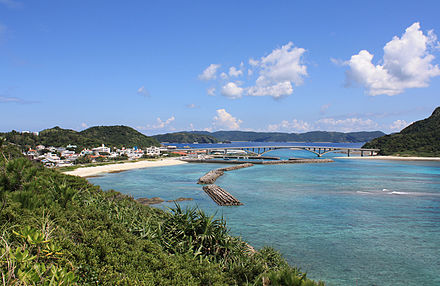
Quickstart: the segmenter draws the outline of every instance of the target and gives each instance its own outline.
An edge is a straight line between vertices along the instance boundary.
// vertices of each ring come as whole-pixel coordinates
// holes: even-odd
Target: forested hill
[[[98,145],[104,144],[111,147],[131,147],[136,146],[140,147],[159,146],[159,142],[155,139],[147,136],[127,126],[106,126],[92,127],[80,132],[68,129],[64,129],[57,126],[53,128],[43,130],[37,135],[30,133],[22,133],[14,131],[4,133],[0,133],[0,137],[5,138],[7,142],[21,146],[24,148],[34,147],[38,145],[61,147],[69,144],[76,145],[79,147],[95,147]]]
[[[136,146],[140,147],[159,146],[159,142],[155,139],[151,137],[145,135],[139,132],[132,128],[125,126],[94,126],[80,132],[81,135],[88,138],[95,138],[101,140],[105,144],[116,146],[122,146],[131,147]]]
[[[384,155],[423,156],[440,156],[440,107],[437,107],[434,111],[431,116],[423,120],[415,122],[402,130],[401,132],[377,138],[367,143],[362,147],[366,148],[377,148],[381,149],[380,154]]]
[[[202,143],[218,143],[219,141],[218,139],[214,137],[209,135],[199,134],[187,132],[178,132],[174,133],[160,134],[152,137],[156,139],[160,142],[184,143],[191,143],[195,142]]]
[[[342,142],[349,142],[353,143],[358,142],[366,142],[378,137],[385,135],[386,134],[380,131],[362,132],[354,132],[346,133],[338,132],[316,131],[304,133],[293,133],[271,132],[261,132],[239,131],[218,131],[214,132],[200,131],[192,131],[192,133],[208,135],[212,136],[221,141],[243,141],[266,142],[331,142],[335,143]]]

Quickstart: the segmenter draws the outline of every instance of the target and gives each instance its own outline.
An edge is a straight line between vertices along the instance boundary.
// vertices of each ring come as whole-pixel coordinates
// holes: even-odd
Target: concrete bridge
[[[257,154],[261,156],[268,152],[275,150],[281,149],[302,150],[308,151],[315,154],[319,157],[331,152],[343,152],[350,156],[350,153],[360,153],[361,157],[365,154],[369,154],[371,156],[375,155],[381,150],[379,149],[353,148],[341,147],[312,146],[252,146],[250,147],[228,147],[206,148],[184,148],[176,149],[176,151],[203,151],[205,150],[208,155],[218,153],[228,154],[228,151],[237,150],[241,150],[247,153],[252,153]]]

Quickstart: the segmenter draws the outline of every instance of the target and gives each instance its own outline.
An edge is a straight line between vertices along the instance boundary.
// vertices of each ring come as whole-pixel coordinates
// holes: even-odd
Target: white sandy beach
[[[410,161],[440,161],[440,157],[410,157],[390,156],[353,156],[349,157],[345,156],[346,157],[337,157],[335,158],[342,159],[361,159],[380,160],[391,160]]]
[[[65,174],[77,176],[82,177],[86,177],[95,176],[104,173],[115,172],[119,172],[128,170],[141,168],[156,167],[176,165],[188,163],[177,158],[167,158],[155,161],[151,161],[145,160],[136,162],[118,163],[100,166],[86,167],[80,168],[70,171],[64,172]]]

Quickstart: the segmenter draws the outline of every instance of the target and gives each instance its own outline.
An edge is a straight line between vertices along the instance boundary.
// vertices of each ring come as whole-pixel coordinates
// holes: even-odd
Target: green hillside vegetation
[[[92,127],[80,132],[68,129],[64,129],[57,126],[53,128],[43,130],[37,135],[30,133],[20,133],[15,131],[4,133],[0,133],[0,137],[5,138],[7,142],[15,144],[24,148],[33,148],[38,145],[60,147],[64,147],[69,144],[76,145],[80,148],[86,148],[95,147],[102,144],[112,147],[131,147],[136,146],[140,147],[159,146],[159,142],[153,138],[140,133],[132,128],[125,126],[106,126]]]
[[[152,137],[156,139],[160,142],[182,143],[191,143],[195,142],[202,143],[218,143],[219,141],[218,139],[214,137],[209,135],[199,134],[187,132],[178,132],[174,133],[171,133],[156,135]]]
[[[212,133],[205,131],[193,131],[193,133],[208,135],[210,135],[221,141],[242,141],[265,142],[333,142],[331,143],[348,142],[352,143],[361,142],[365,142],[384,135],[386,134],[380,131],[362,132],[354,132],[346,133],[338,132],[316,131],[301,133],[264,132],[238,131],[217,131]]]
[[[0,264],[3,285],[303,285],[325,285],[309,280],[305,274],[287,264],[279,253],[270,248],[265,248],[253,253],[240,238],[231,236],[223,219],[210,216],[197,209],[183,209],[178,206],[168,212],[141,205],[131,198],[114,191],[104,191],[81,178],[65,175],[55,170],[47,169],[20,156],[18,151],[9,145],[0,147]]]
[[[434,156],[440,156],[440,107],[437,107],[429,118],[415,122],[402,130],[401,132],[377,138],[367,143],[362,147],[367,148],[376,148],[381,149],[380,154],[385,155],[414,156],[425,156],[429,157]]]
[[[94,126],[80,132],[81,135],[88,138],[95,138],[101,140],[102,143],[107,144],[111,146],[120,146],[131,147],[136,146],[140,147],[159,146],[159,142],[153,138],[145,135],[139,132],[132,128],[125,126]]]

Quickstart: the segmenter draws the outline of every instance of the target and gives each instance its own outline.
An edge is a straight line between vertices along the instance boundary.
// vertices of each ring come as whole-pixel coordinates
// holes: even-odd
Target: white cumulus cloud
[[[282,121],[278,124],[272,124],[268,125],[268,131],[275,131],[296,132],[306,132],[312,130],[312,124],[309,123],[301,120],[293,119],[292,121],[284,120]]]
[[[221,94],[227,97],[234,99],[239,98],[242,96],[244,89],[237,84],[233,82],[228,82],[228,83],[224,85],[221,89]]]
[[[233,66],[229,68],[229,76],[233,77],[237,77],[242,75],[243,73],[241,69],[237,69]]]
[[[307,67],[304,63],[303,56],[306,51],[305,49],[294,46],[292,42],[287,43],[287,44],[273,50],[266,56],[264,56],[257,60],[250,58],[247,64],[240,62],[239,67],[231,66],[228,71],[221,71],[219,84],[223,84],[221,91],[222,95],[232,98],[237,98],[243,95],[252,96],[270,96],[274,98],[291,95],[294,87],[302,84],[307,75]],[[198,77],[201,79],[215,79],[217,70],[221,65],[211,65]],[[232,78],[243,76],[247,71],[247,77],[246,81],[239,84],[232,82]],[[226,83],[222,82],[229,78],[230,82]]]
[[[217,64],[211,64],[202,72],[203,73],[199,75],[199,79],[202,80],[211,80],[216,78],[217,69],[221,66]]]
[[[240,124],[243,122],[235,117],[234,117],[224,109],[219,109],[217,110],[216,111],[217,115],[213,118],[213,126],[217,129],[235,130],[240,128]]]
[[[408,88],[416,88],[427,87],[431,78],[440,75],[440,70],[438,66],[431,63],[435,58],[432,52],[439,44],[433,31],[429,31],[425,34],[420,29],[420,24],[416,22],[406,29],[401,38],[396,36],[389,42],[385,45],[383,59],[379,62],[383,64],[374,65],[372,61],[374,56],[366,50],[361,51],[345,63],[350,68],[347,71],[347,84],[358,83],[364,86],[368,91],[369,95],[375,96],[383,94],[391,96],[399,94]]]
[[[389,128],[393,131],[400,131],[409,125],[411,124],[407,122],[404,120],[396,120],[391,124]]]
[[[270,96],[277,98],[289,95],[293,93],[293,85],[301,85],[305,76],[307,76],[307,66],[303,62],[302,56],[307,51],[302,48],[294,47],[292,41],[280,48],[279,48],[272,51],[269,55],[262,57],[260,61],[251,63],[259,68],[258,77],[256,81],[256,84],[248,89],[248,96]]]
[[[249,60],[249,65],[253,66],[257,66],[259,63],[259,61],[251,58]]]
[[[321,130],[327,130],[347,132],[358,131],[364,131],[376,129],[378,128],[378,123],[370,119],[366,119],[353,117],[351,118],[338,119],[330,118],[324,118],[316,121],[316,127]]]

